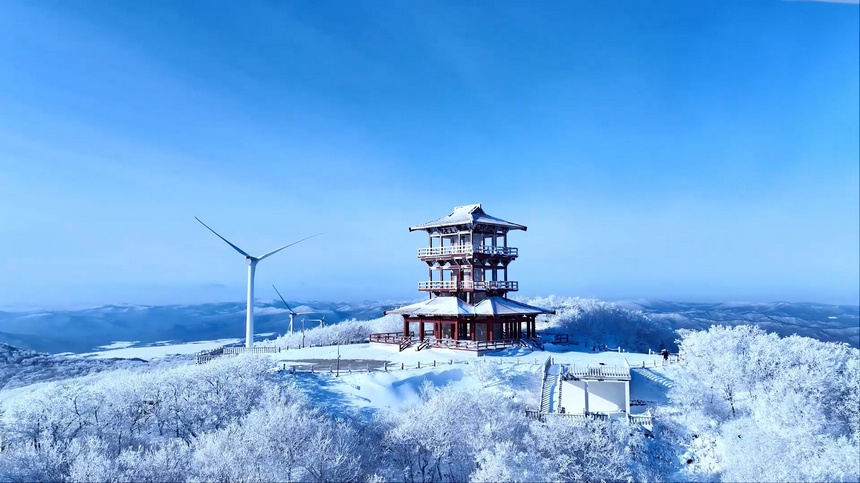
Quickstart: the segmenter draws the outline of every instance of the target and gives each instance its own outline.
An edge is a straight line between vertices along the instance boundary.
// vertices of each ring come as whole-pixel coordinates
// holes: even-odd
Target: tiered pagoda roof
[[[511,230],[527,230],[526,226],[514,223],[491,216],[485,213],[480,204],[474,204],[455,207],[452,213],[444,217],[415,226],[409,227],[409,231],[428,230],[445,227],[463,226],[471,228],[477,225],[481,225],[499,227]]]
[[[396,314],[412,316],[482,316],[554,314],[554,311],[543,309],[498,296],[488,298],[474,305],[468,303],[457,297],[447,296],[434,298],[385,312],[387,314]]]

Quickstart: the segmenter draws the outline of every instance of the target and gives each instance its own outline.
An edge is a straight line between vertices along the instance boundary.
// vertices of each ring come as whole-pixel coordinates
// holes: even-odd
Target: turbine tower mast
[[[248,280],[247,295],[246,318],[246,347],[251,347],[253,342],[254,328],[254,312],[253,308],[254,294],[254,285],[256,266],[258,262],[284,249],[308,239],[320,235],[317,234],[307,237],[286,245],[257,257],[249,255],[249,254],[223,237],[195,216],[197,221],[245,257],[248,263]]]

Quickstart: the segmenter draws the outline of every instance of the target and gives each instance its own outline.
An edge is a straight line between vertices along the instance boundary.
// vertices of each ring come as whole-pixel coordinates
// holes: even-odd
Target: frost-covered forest
[[[524,409],[537,395],[508,389],[526,379],[539,379],[539,371],[503,372],[487,361],[475,362],[465,376],[476,382],[466,388],[435,385],[429,376],[421,388],[419,400],[406,406],[359,411],[308,390],[310,378],[323,387],[328,376],[297,376],[275,370],[265,357],[245,356],[218,360],[198,367],[183,359],[113,368],[101,364],[85,377],[54,371],[35,373],[31,383],[0,391],[2,422],[0,429],[0,481],[591,481],[595,480],[856,481],[860,478],[860,351],[844,344],[828,343],[798,336],[782,338],[748,326],[732,327],[715,326],[705,331],[683,331],[678,337],[682,361],[670,375],[675,379],[665,403],[656,408],[653,436],[627,424],[596,421],[578,424],[566,419],[525,420]],[[569,329],[597,340],[601,326],[621,314],[617,324],[632,324],[639,315],[608,306],[589,311],[561,310],[553,330]],[[313,335],[320,344],[328,337],[353,337],[393,321],[384,319],[368,322],[349,322],[321,329]],[[637,332],[655,342],[664,335],[650,325]]]

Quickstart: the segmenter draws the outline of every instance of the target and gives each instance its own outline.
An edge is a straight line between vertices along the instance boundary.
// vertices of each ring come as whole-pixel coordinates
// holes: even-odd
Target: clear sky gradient
[[[426,272],[414,254],[427,238],[406,228],[447,214],[455,205],[482,203],[489,213],[530,227],[510,237],[522,254],[510,271],[525,295],[555,294],[621,299],[808,301],[857,304],[860,291],[860,16],[857,5],[820,2],[742,1],[615,2],[272,1],[268,2],[163,1],[0,1],[0,306],[123,303],[184,303],[243,299],[246,273],[244,259],[194,221],[195,214],[249,253],[262,253],[314,232],[325,234],[261,262],[257,272],[259,298],[273,299],[272,282],[291,300],[413,299]]]

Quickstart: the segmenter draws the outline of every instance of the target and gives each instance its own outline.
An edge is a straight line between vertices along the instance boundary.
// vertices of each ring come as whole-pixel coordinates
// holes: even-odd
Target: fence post
[[[404,363],[401,363],[401,370],[404,370]]]
[[[436,367],[436,362],[437,361],[433,360],[433,367]]]
[[[387,365],[387,361],[385,361],[384,364],[384,371],[387,372],[388,372]]]
[[[418,361],[417,366],[418,370],[419,369],[421,368],[420,363],[420,361]]]
[[[453,365],[453,359],[450,360],[450,365]]]

